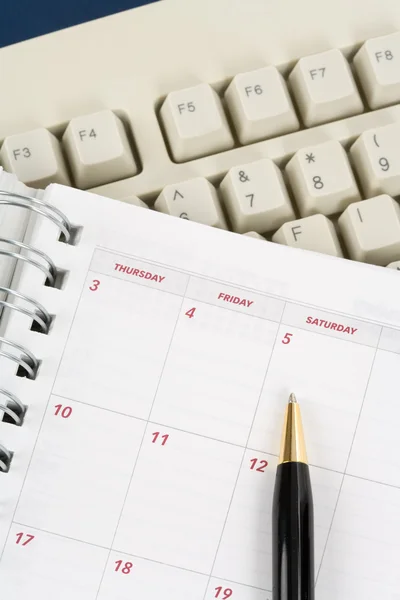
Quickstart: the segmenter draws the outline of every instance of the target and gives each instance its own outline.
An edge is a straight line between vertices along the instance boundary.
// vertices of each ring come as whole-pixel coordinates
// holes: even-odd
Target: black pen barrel
[[[314,600],[314,550],[313,507],[312,492],[308,465],[301,462],[285,462],[278,465],[273,500],[273,600]]]

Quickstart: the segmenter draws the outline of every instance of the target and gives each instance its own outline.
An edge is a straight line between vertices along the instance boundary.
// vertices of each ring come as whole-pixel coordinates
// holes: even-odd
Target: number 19
[[[226,600],[232,596],[233,592],[234,591],[230,588],[223,588],[223,586],[220,586],[215,588],[215,598],[219,598],[222,600]]]

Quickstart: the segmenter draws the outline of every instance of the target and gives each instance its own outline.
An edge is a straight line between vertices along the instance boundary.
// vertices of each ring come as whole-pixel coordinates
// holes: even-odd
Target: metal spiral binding
[[[44,253],[28,245],[18,241],[4,238],[0,238],[0,242],[12,245],[22,249],[28,250],[43,260],[46,264],[44,265],[39,262],[34,260],[31,258],[9,250],[0,249],[0,255],[5,255],[30,264],[41,270],[46,275],[46,279],[51,287],[55,284],[56,268],[52,260]]]
[[[72,226],[69,220],[60,210],[46,202],[37,198],[26,196],[12,192],[0,190],[0,196],[7,198],[3,200],[0,199],[0,205],[14,206],[26,209],[43,216],[51,221],[60,229],[64,236],[66,244],[70,241],[72,232]]]
[[[22,307],[0,299],[0,305],[19,312],[25,314],[38,324],[41,329],[42,333],[47,334],[51,323],[51,317],[46,309],[37,301],[8,287],[0,286],[0,291],[4,292],[8,295],[11,295],[21,299],[30,304],[33,305],[36,310],[30,311]]]
[[[12,453],[6,448],[1,444],[0,445],[0,472],[8,472],[12,455]]]
[[[18,397],[4,389],[0,388],[0,395],[6,397],[7,401],[3,404],[0,400],[0,411],[9,416],[13,420],[14,424],[19,426],[22,425],[23,417],[25,413],[25,407],[19,399]]]
[[[66,216],[58,209],[43,200],[11,192],[0,190],[0,205],[13,206],[26,209],[38,215],[48,219],[57,226],[61,233],[60,241],[70,243],[73,231],[72,225]],[[28,263],[42,271],[46,277],[46,284],[50,286],[56,285],[57,269],[53,261],[43,252],[29,245],[19,241],[0,237],[0,242],[3,246],[0,250],[0,254],[18,260]],[[0,286],[0,293],[4,293],[4,299],[0,299],[0,312],[3,307],[24,314],[36,323],[41,333],[48,334],[51,322],[51,317],[47,310],[37,301],[9,287]],[[40,362],[29,349],[13,341],[0,336],[0,355],[18,364],[17,374],[34,380],[37,374]],[[22,426],[26,408],[18,397],[5,389],[0,388],[0,420],[17,426]],[[0,473],[7,473],[10,467],[13,453],[0,443]],[[29,308],[10,302],[9,296],[15,297],[29,305]],[[8,244],[15,249],[4,249],[4,244]],[[22,254],[16,249],[25,251],[34,256]],[[9,348],[5,351],[4,346]]]

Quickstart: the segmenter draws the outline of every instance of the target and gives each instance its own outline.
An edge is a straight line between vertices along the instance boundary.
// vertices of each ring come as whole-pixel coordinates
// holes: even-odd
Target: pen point
[[[297,401],[296,397],[294,393],[291,393],[289,397],[289,403],[297,403]]]

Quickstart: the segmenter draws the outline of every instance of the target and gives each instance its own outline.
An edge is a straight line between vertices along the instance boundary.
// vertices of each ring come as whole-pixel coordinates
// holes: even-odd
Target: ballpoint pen
[[[273,600],[314,600],[314,534],[312,490],[304,440],[300,409],[294,394],[291,394],[286,410],[281,447],[276,476],[273,503],[272,543],[273,569]]]

